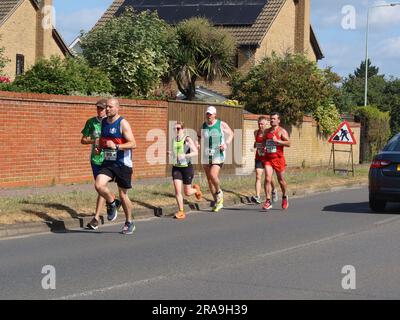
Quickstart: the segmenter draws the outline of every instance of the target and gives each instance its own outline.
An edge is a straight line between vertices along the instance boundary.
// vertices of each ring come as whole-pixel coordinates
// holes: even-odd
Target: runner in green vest
[[[91,146],[91,165],[94,178],[96,181],[96,178],[99,173],[101,165],[104,159],[104,152],[97,153],[96,148],[98,146],[101,133],[101,123],[102,119],[106,117],[106,99],[102,99],[96,103],[97,111],[97,116],[92,118],[88,119],[84,127],[81,132],[82,134],[81,143],[85,145],[90,144]],[[101,211],[104,206],[105,202],[104,198],[98,195],[97,199],[95,216],[92,220],[87,226],[89,228],[95,230],[98,228],[98,224],[100,217]]]
[[[169,155],[173,156],[173,162],[172,175],[175,191],[175,195],[179,210],[175,215],[175,219],[185,219],[186,215],[184,211],[182,189],[182,183],[184,186],[184,194],[187,196],[195,195],[198,201],[201,199],[202,195],[199,185],[193,184],[192,188],[192,183],[194,175],[194,169],[190,158],[198,156],[198,151],[192,139],[184,133],[184,122],[177,122],[175,126],[176,136],[173,140],[172,145],[172,151],[168,151]]]
[[[220,186],[219,173],[225,161],[225,153],[228,145],[232,142],[234,134],[230,127],[224,122],[216,118],[217,109],[213,106],[208,106],[206,113],[206,120],[198,132],[198,137],[201,143],[202,144],[197,146],[202,148],[201,159],[207,178],[210,190],[214,198],[215,204],[213,208],[213,212],[217,212],[223,208],[223,192]]]

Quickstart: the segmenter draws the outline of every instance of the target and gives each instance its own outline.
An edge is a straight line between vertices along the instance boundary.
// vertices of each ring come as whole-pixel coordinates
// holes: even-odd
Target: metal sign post
[[[329,139],[327,142],[332,143],[331,156],[333,163],[333,172],[336,173],[336,171],[349,173],[351,171],[354,178],[354,164],[353,145],[356,144],[356,141],[352,131],[347,121],[344,121]],[[335,152],[340,152],[349,153],[349,156],[346,169],[342,168],[336,168],[336,159]],[[350,145],[350,150],[336,149],[334,144],[339,144]],[[351,169],[348,168],[351,160]]]

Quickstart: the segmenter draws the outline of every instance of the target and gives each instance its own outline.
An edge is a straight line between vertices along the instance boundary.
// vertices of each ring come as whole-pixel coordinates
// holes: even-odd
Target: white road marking
[[[54,300],[61,300],[76,299],[91,296],[99,293],[101,294],[106,292],[109,291],[120,289],[128,288],[153,282],[165,279],[167,278],[164,276],[157,276],[159,277],[150,278],[128,283],[112,286],[88,291],[65,296],[57,298],[51,299]]]
[[[345,233],[341,233],[332,236],[313,241],[305,243],[295,246],[278,250],[270,252],[268,252],[264,254],[257,255],[257,257],[265,257],[279,254],[291,251],[308,247],[317,244],[335,239],[343,236],[347,234]]]
[[[380,225],[385,224],[392,221],[399,220],[400,220],[400,218],[398,217],[394,217],[390,218],[376,222],[375,221],[374,225]]]

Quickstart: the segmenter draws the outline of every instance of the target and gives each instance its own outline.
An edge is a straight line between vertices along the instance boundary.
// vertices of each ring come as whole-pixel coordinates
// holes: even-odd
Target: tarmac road
[[[391,205],[388,212],[383,214],[372,214],[367,206],[368,192],[363,188],[310,195],[304,198],[290,199],[290,208],[286,211],[279,210],[279,204],[268,213],[261,212],[258,206],[250,205],[228,208],[219,213],[203,212],[192,212],[185,221],[177,221],[170,218],[155,218],[139,221],[134,236],[120,235],[121,224],[101,227],[98,231],[70,230],[65,233],[52,233],[0,240],[0,299],[94,299],[215,300],[222,299],[226,300],[315,299],[400,299],[400,293],[400,205]],[[354,267],[355,276],[346,282],[342,279],[350,275],[347,271],[342,273],[342,268],[349,265]],[[55,278],[49,278],[50,272],[42,267],[49,265],[54,267]],[[342,283],[355,285],[355,289],[343,289]],[[55,289],[43,289],[42,284],[50,286],[55,284]]]

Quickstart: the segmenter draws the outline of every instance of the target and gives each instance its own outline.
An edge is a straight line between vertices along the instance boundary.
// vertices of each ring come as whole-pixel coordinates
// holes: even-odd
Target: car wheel
[[[377,200],[374,196],[370,195],[369,198],[369,205],[372,211],[377,212],[384,211],[386,206],[387,201],[385,200]]]

